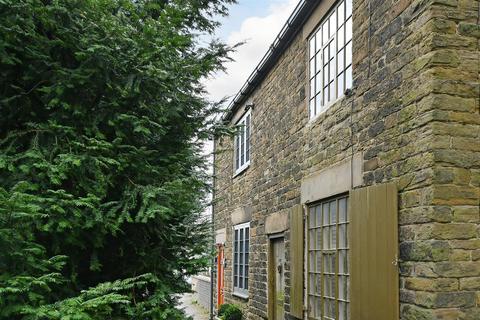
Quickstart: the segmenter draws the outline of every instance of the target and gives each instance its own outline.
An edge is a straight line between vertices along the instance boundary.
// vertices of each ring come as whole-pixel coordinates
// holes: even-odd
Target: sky
[[[220,20],[222,25],[216,32],[215,37],[230,45],[234,45],[241,42],[245,42],[242,46],[238,47],[236,51],[230,56],[235,60],[226,64],[226,72],[219,73],[206,81],[205,85],[209,94],[210,101],[218,101],[225,97],[232,98],[241,88],[267,51],[269,46],[271,45],[299,1],[300,0],[238,0],[237,4],[230,6],[229,16]],[[213,150],[213,141],[207,141],[204,146],[204,150],[205,154],[210,154]],[[210,205],[204,213],[206,217],[211,217],[211,207]]]
[[[222,25],[218,30],[215,36],[230,45],[245,42],[242,46],[238,47],[236,51],[230,56],[236,61],[226,64],[226,73],[219,73],[207,80],[206,87],[212,100],[217,101],[227,96],[232,98],[240,89],[266,52],[293,11],[299,0],[238,0],[238,3],[230,6],[230,13],[228,17],[221,19]]]

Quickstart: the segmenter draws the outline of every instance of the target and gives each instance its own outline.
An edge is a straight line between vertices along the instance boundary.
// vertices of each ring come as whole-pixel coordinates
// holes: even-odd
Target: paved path
[[[190,293],[186,294],[184,294],[180,299],[180,308],[184,310],[188,316],[190,316],[195,320],[209,320],[209,312],[206,310],[196,302],[194,295]]]

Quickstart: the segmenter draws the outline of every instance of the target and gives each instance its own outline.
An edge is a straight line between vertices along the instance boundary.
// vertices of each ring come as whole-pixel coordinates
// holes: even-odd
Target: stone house
[[[236,135],[215,140],[215,201],[213,217],[217,249],[213,301],[217,307],[225,302],[241,305],[246,319],[350,319],[354,320],[435,319],[480,319],[480,83],[480,0],[301,0],[268,52],[230,105],[223,121],[239,128]]]

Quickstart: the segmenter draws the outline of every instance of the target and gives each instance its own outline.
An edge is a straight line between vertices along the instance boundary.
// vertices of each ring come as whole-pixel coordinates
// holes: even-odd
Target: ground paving
[[[206,310],[200,305],[198,303],[196,299],[195,294],[187,293],[189,294],[184,294],[180,299],[180,304],[181,302],[180,308],[182,308],[188,316],[190,316],[195,320],[208,320],[209,318],[209,312]]]

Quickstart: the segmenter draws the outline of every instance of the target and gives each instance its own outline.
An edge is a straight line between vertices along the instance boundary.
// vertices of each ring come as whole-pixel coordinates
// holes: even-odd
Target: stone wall
[[[354,68],[354,95],[339,101],[313,121],[308,121],[307,104],[307,44],[300,32],[250,98],[255,106],[252,111],[251,166],[239,176],[233,177],[232,139],[226,137],[217,141],[215,228],[227,228],[225,252],[227,267],[225,271],[226,302],[241,303],[245,308],[249,319],[267,319],[267,237],[264,232],[266,217],[274,213],[285,212],[300,202],[300,186],[303,178],[359,153],[363,154],[363,186],[394,181],[399,188],[399,202],[401,289],[401,319],[480,319],[480,172],[479,47],[479,0],[354,0],[353,54]],[[240,206],[252,207],[250,254],[250,298],[246,300],[232,296],[232,232],[231,213]],[[290,275],[287,264],[285,310],[289,312]],[[287,258],[289,262],[289,231],[285,235]]]

